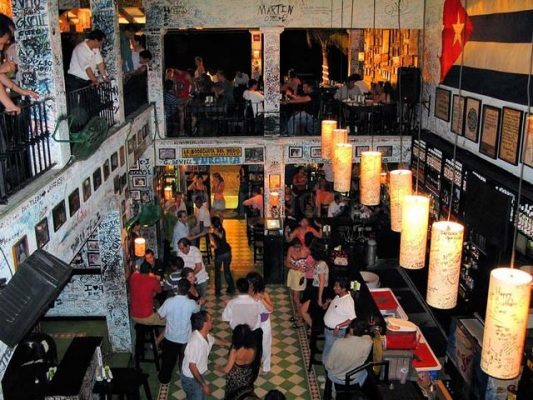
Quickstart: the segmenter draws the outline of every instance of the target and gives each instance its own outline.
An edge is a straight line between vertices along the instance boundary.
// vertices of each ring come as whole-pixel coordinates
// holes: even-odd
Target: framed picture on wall
[[[466,102],[465,111],[465,115],[464,136],[468,139],[476,143],[478,142],[479,130],[480,118],[481,100],[470,97],[467,97]]]
[[[497,155],[498,143],[500,127],[500,119],[501,109],[492,106],[484,105],[483,104],[480,145],[479,150],[482,154],[495,159]]]
[[[159,159],[165,160],[168,159],[172,159],[172,160],[176,159],[176,150],[173,148],[160,148],[159,151]]]
[[[302,147],[298,147],[290,146],[289,149],[289,158],[303,158],[303,149]]]
[[[357,157],[361,157],[361,153],[365,151],[369,151],[370,150],[369,146],[356,146],[355,150],[356,156]]]
[[[141,192],[138,190],[131,190],[130,193],[132,199],[138,201],[141,199]]]
[[[121,146],[119,150],[120,158],[120,166],[123,166],[125,163],[125,147],[123,146]]]
[[[110,161],[111,159],[111,171],[114,171],[118,166],[118,156],[117,152],[114,152],[111,156]]]
[[[321,158],[321,147],[317,146],[318,147],[311,147],[310,150],[310,157],[313,158]]]
[[[82,185],[83,197],[84,202],[86,202],[90,197],[92,192],[91,189],[91,184],[90,179],[89,177],[84,180]]]
[[[71,217],[77,212],[80,207],[80,199],[79,188],[77,188],[68,196],[69,212],[70,217]]]
[[[263,162],[264,160],[264,148],[262,147],[256,147],[254,148],[245,148],[244,153],[244,161],[247,162]]]
[[[99,251],[99,244],[98,240],[88,240],[87,243],[87,249],[89,252],[94,251]]]
[[[465,101],[465,97],[457,95],[453,95],[452,112],[451,131],[459,135],[463,135],[464,123],[464,115]]]
[[[96,192],[99,187],[101,186],[102,180],[101,170],[100,167],[96,169],[93,174],[93,188],[95,192]]]
[[[526,135],[525,141],[526,139],[525,149],[523,157],[523,162],[528,166],[533,168],[533,119],[529,117],[529,120],[526,120],[525,123],[526,125],[524,134]]]
[[[100,266],[101,264],[100,256],[99,252],[89,252],[87,253],[88,257],[88,261],[89,267]]]
[[[108,160],[107,158],[102,167],[103,173],[104,181],[108,181],[107,180],[110,174],[110,165],[109,158]]]
[[[54,232],[58,231],[63,224],[65,223],[67,218],[66,216],[65,201],[63,200],[55,206],[52,211],[53,222]]]
[[[132,187],[135,188],[144,188],[147,186],[146,177],[147,176],[134,176],[132,179]]]
[[[35,224],[35,234],[36,238],[37,246],[39,249],[41,248],[48,243],[50,238],[49,233],[48,220],[46,217],[40,221],[36,226]]]
[[[435,96],[435,108],[434,113],[435,117],[445,121],[449,123],[450,116],[451,91],[438,87],[437,86]]]
[[[143,143],[144,139],[143,135],[142,134],[142,129],[138,131],[136,137],[137,135],[137,145],[139,146]]]
[[[120,175],[115,175],[113,181],[114,193],[117,194],[121,193]]]
[[[13,259],[14,263],[15,270],[17,270],[20,265],[29,255],[29,251],[27,237],[25,234],[20,240],[16,242],[12,248]]]
[[[382,157],[391,157],[393,153],[393,146],[377,146],[376,149],[379,153],[380,151],[382,155]]]
[[[136,135],[133,135],[132,137],[128,139],[127,145],[128,149],[128,153],[133,153],[134,149],[135,149],[136,139]]]
[[[523,118],[523,111],[507,107],[503,107],[501,122],[501,130],[498,157],[503,160],[511,164],[516,165],[518,164],[518,160],[520,148],[522,128]]]

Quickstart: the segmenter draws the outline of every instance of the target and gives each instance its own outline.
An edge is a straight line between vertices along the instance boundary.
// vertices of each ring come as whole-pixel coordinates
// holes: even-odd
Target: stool
[[[151,392],[149,387],[148,380],[149,375],[136,370],[132,368],[111,368],[113,378],[110,382],[104,381],[96,382],[93,388],[93,393],[99,394],[100,400],[112,400],[114,395],[118,395],[119,399],[136,400],[141,400],[140,393],[140,387],[144,386],[145,395],[147,400],[152,400]]]
[[[156,343],[157,331],[158,326],[152,325],[145,325],[137,323],[135,325],[136,336],[135,349],[135,355],[134,359],[136,368],[140,369],[139,365],[141,361],[154,361],[157,371],[161,370],[160,369],[159,355]],[[153,358],[149,359],[145,358],[145,344],[147,339],[153,351]]]

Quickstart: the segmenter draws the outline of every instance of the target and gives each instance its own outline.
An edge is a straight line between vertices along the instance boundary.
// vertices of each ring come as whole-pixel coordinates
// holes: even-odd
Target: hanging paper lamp
[[[399,262],[401,267],[408,269],[420,269],[424,267],[425,263],[429,209],[429,197],[410,195],[404,197],[402,204],[402,223],[400,247],[400,257]]]
[[[274,207],[279,205],[279,192],[271,192],[269,196],[269,202],[270,206]]]
[[[403,170],[394,170],[390,172],[390,196],[391,230],[397,232],[401,232],[401,202],[404,197],[412,194],[412,172],[409,170]]]
[[[332,157],[331,151],[332,147],[331,143],[332,141],[333,131],[337,126],[337,121],[331,120],[323,120],[321,123],[321,155],[322,159],[326,160],[330,160]]]
[[[333,170],[335,170],[335,166],[334,165],[335,161],[335,157],[336,145],[339,143],[348,143],[348,133],[347,129],[334,129],[332,133],[332,138],[331,142],[330,155],[333,165]]]
[[[173,198],[173,192],[172,187],[168,186],[167,185],[164,189],[164,198],[165,200],[169,200]]]
[[[340,143],[336,145],[334,168],[334,190],[342,193],[346,193],[350,191],[351,183],[351,178],[353,154],[353,145],[346,143]]]
[[[450,309],[456,307],[461,264],[463,242],[464,228],[460,223],[445,221],[441,221],[433,224],[432,228],[430,254],[428,283],[427,296],[427,303],[431,306],[440,309]]]
[[[360,178],[360,200],[361,204],[369,206],[377,205],[380,203],[381,183],[380,179],[381,171],[381,153],[374,151],[365,151],[361,153]]]
[[[134,241],[134,252],[135,256],[139,257],[143,257],[145,255],[146,247],[146,241],[144,238],[140,237],[141,238],[136,238]]]

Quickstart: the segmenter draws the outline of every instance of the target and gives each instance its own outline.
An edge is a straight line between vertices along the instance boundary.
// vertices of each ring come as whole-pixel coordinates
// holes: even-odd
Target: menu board
[[[518,159],[522,127],[523,113],[522,111],[506,107],[503,107],[501,130],[501,137],[498,158],[515,165],[518,164]]]

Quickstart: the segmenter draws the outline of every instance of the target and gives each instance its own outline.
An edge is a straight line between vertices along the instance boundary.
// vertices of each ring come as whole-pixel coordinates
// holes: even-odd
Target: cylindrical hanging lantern
[[[334,168],[334,191],[345,193],[350,191],[351,183],[351,178],[353,154],[353,145],[346,143],[340,143],[336,145]]]
[[[361,153],[360,180],[360,200],[361,204],[371,206],[380,204],[381,183],[380,179],[381,169],[381,153],[376,151],[365,151]]]
[[[321,123],[321,155],[322,159],[326,160],[330,160],[332,157],[331,151],[332,147],[331,143],[333,135],[333,131],[337,126],[337,121],[331,120],[323,120]]]
[[[530,299],[532,276],[526,272],[509,268],[496,268],[491,271],[485,320],[481,361],[482,370],[489,375],[498,379],[513,379],[519,375],[524,346]]]
[[[348,133],[347,129],[334,129],[332,133],[332,138],[331,142],[330,155],[333,165],[333,171],[335,171],[335,157],[336,145],[339,143],[348,143]]]
[[[144,238],[140,237],[141,238],[136,238],[134,241],[134,252],[135,256],[139,257],[143,257],[145,255],[146,247],[146,241]]]
[[[274,207],[279,205],[279,192],[271,192],[269,196],[269,200],[270,206]]]
[[[459,282],[463,242],[464,228],[460,223],[446,221],[434,222],[432,227],[431,240],[427,297],[427,302],[430,306],[441,309],[450,309],[455,307],[457,303],[457,295]]]
[[[402,208],[402,223],[400,247],[400,255],[399,262],[401,267],[408,269],[420,269],[424,267],[425,262],[427,239],[427,233],[429,213],[429,197],[409,195],[403,197]]]
[[[412,172],[409,170],[401,170],[394,170],[390,172],[390,196],[391,230],[397,232],[401,232],[401,202],[404,197],[412,194]]]
[[[164,198],[165,200],[169,200],[173,198],[173,192],[172,187],[168,186],[167,185],[164,189]]]

